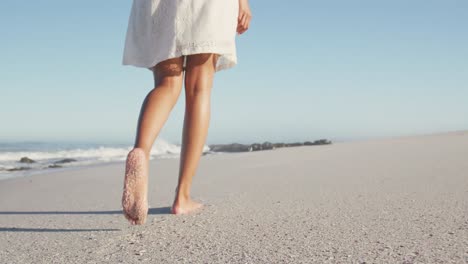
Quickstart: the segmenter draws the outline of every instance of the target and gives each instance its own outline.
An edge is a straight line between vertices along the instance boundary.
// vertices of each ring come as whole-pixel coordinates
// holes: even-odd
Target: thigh
[[[213,78],[215,73],[216,65],[218,59],[220,55],[213,53],[202,53],[198,54],[187,55],[185,71],[185,87],[186,91],[190,92],[196,89],[207,89],[211,88]]]
[[[179,86],[181,87],[183,78],[183,68],[184,56],[168,59],[158,63],[152,68],[154,79],[155,87],[161,84],[166,83]]]

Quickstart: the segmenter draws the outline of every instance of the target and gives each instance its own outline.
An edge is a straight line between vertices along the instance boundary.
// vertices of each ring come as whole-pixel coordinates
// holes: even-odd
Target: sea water
[[[81,167],[112,163],[125,162],[128,152],[133,148],[133,144],[117,143],[81,142],[54,142],[32,141],[23,141],[19,142],[0,142],[0,180],[15,177],[28,176],[30,175]],[[181,146],[168,142],[165,140],[158,138],[153,145],[150,158],[151,160],[155,159],[178,158],[180,157]],[[24,163],[20,161],[24,156],[34,161],[34,163]],[[209,152],[209,146],[204,146],[203,152]],[[74,159],[70,162],[62,162],[66,159]]]

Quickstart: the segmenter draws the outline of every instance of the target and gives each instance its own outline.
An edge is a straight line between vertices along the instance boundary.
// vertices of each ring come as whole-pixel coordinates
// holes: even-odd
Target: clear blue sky
[[[252,18],[250,30],[237,38],[238,65],[215,76],[212,98],[212,116],[207,143],[314,140],[319,138],[346,139],[436,132],[468,128],[468,1],[464,0],[320,1],[265,1],[251,0]],[[146,69],[121,65],[124,40],[132,1],[58,0],[34,1],[1,0],[0,5],[0,141],[31,140],[115,141],[133,143],[141,103],[153,85],[152,73]],[[180,143],[184,109],[184,92],[159,136],[173,143]]]

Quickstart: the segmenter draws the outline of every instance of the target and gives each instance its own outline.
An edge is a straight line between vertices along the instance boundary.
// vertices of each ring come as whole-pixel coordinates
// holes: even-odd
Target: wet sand
[[[292,147],[265,151],[202,156],[193,184],[192,195],[207,206],[197,214],[176,216],[169,213],[177,180],[179,159],[153,160],[150,165],[149,194],[150,210],[147,223],[142,226],[130,226],[122,214],[120,203],[125,163],[101,166],[0,181],[0,263],[468,263],[468,131],[455,132],[338,143],[329,145]]]

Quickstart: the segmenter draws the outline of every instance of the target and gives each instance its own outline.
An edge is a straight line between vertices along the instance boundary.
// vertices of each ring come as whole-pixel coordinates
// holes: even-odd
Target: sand
[[[169,214],[177,178],[179,159],[153,160],[150,166],[149,194],[150,212],[145,226],[130,226],[121,213],[120,201],[125,163],[121,163],[0,181],[0,263],[468,263],[468,131],[455,132],[336,143],[331,145],[284,148],[265,151],[202,156],[193,184],[193,197],[207,206],[197,214],[176,216]]]

